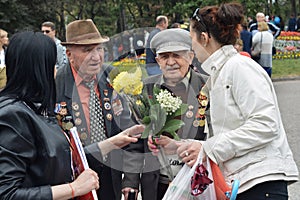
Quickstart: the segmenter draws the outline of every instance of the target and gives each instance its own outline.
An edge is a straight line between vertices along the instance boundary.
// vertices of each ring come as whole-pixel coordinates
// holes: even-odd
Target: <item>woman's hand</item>
[[[70,184],[74,193],[74,196],[80,196],[86,194],[94,189],[96,189],[96,191],[99,187],[99,179],[97,173],[90,169],[86,169],[71,183]]]
[[[152,153],[153,155],[157,155],[159,151],[159,150],[158,146],[162,148],[164,148],[166,154],[175,154],[177,149],[176,141],[177,143],[177,141],[166,136],[163,136],[163,135],[158,138],[154,138],[154,142],[152,136],[149,136],[148,139],[148,145],[149,149]]]
[[[177,148],[177,153],[180,158],[182,158],[182,161],[190,167],[192,167],[197,160],[199,152],[200,152],[202,145],[199,141],[193,141],[189,140],[187,141],[181,142],[177,142],[178,150]]]
[[[145,127],[142,125],[135,125],[131,127],[114,136],[107,139],[103,141],[99,142],[98,141],[98,146],[102,153],[102,156],[104,156],[108,154],[111,151],[115,149],[119,149],[131,143],[137,142],[139,137],[140,137],[142,132],[143,132]]]
[[[137,125],[133,126],[112,137],[107,140],[113,144],[111,145],[117,146],[115,147],[121,148],[131,143],[137,142],[139,137],[140,137],[142,132],[143,132],[145,127],[142,125]]]

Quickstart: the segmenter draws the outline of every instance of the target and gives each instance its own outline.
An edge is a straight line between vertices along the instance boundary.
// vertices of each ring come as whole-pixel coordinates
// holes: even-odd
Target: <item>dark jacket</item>
[[[267,22],[269,29],[269,31],[271,31],[274,37],[275,40],[280,34],[281,32],[281,29],[274,24],[270,22]],[[252,23],[249,29],[250,32],[253,32],[254,30],[258,30],[258,25],[257,23],[253,23],[253,25]]]
[[[23,102],[10,99],[5,99],[5,97],[0,97],[0,184],[0,199],[47,199],[52,200],[51,185],[63,184],[71,181],[71,161],[69,144],[60,127],[58,126],[55,118],[48,118],[38,115]]]
[[[148,148],[147,139],[140,139],[137,143],[133,143],[129,145],[124,154],[124,175],[122,188],[129,187],[137,189],[139,188],[139,184],[141,184],[143,200],[156,200],[160,175],[160,165],[157,157],[152,155]],[[198,107],[197,95],[198,95],[202,87],[206,83],[207,77],[193,71],[194,70],[189,70],[191,71],[190,83],[189,81],[190,86],[188,90],[187,105],[193,105],[193,117],[189,118],[184,114],[183,120],[185,124],[183,128],[181,128],[181,134],[178,134],[180,138],[184,139],[184,138],[205,140],[206,134],[204,131],[204,127],[199,127],[197,128],[193,126],[194,117],[195,117]],[[147,78],[144,82],[145,86],[149,94],[151,95],[153,91],[153,86],[157,84],[163,75],[157,75]]]
[[[156,57],[155,53],[151,50],[150,45],[151,40],[155,35],[161,31],[159,28],[156,28],[152,30],[149,35],[146,45],[146,63],[147,65],[145,66],[150,66],[150,67],[154,65],[158,65],[155,58]]]
[[[251,56],[252,39],[252,33],[246,30],[242,30],[240,33],[240,37],[243,42],[243,51],[244,51],[248,52]]]
[[[90,137],[85,137],[89,135],[86,121],[72,72],[69,63],[63,67],[58,69],[56,77],[57,103],[66,102],[68,111],[72,117],[73,121],[76,126],[80,137],[85,149],[85,152],[94,155],[88,158],[87,157],[90,167],[98,173],[101,185],[98,191],[98,196],[100,200],[110,199],[108,200],[121,199],[121,181],[122,159],[122,150],[115,150],[110,153],[106,162],[103,162],[101,152],[96,143],[90,145]],[[125,116],[129,116],[129,114],[123,114],[127,112],[126,107],[123,103],[124,110],[121,116],[117,116],[113,114],[113,109],[106,109],[102,108],[105,121],[106,132],[106,136],[110,137],[119,133],[123,128],[127,128],[129,124],[123,117],[121,121],[121,117]],[[110,66],[102,66],[102,69],[97,76],[99,93],[101,97],[100,100],[102,106],[108,101],[112,107],[111,101],[113,97],[113,89],[108,81],[109,73],[113,68]]]

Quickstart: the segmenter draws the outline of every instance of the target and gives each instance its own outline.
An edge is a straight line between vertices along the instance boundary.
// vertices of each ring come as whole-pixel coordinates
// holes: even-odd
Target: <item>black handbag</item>
[[[277,50],[276,51],[276,47],[274,45],[272,48],[272,55],[275,55]]]
[[[261,55],[260,51],[258,54],[254,55],[252,55],[252,59],[256,61],[257,63],[260,59]]]

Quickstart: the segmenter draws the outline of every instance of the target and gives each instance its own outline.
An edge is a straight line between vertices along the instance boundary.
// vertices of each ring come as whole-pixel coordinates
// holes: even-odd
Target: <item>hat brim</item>
[[[165,46],[167,47],[162,47],[157,50],[156,52],[157,54],[162,53],[170,52],[185,51],[189,51],[190,49],[189,47],[181,46]]]
[[[93,39],[89,39],[78,41],[70,42],[72,41],[68,42],[61,42],[62,45],[84,45],[99,44],[106,42],[110,40],[109,37],[101,37],[103,38]]]

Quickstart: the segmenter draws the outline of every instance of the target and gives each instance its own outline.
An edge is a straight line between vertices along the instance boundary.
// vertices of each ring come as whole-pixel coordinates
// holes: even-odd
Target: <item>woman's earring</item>
[[[202,46],[206,47],[207,45],[207,43],[206,43]]]

